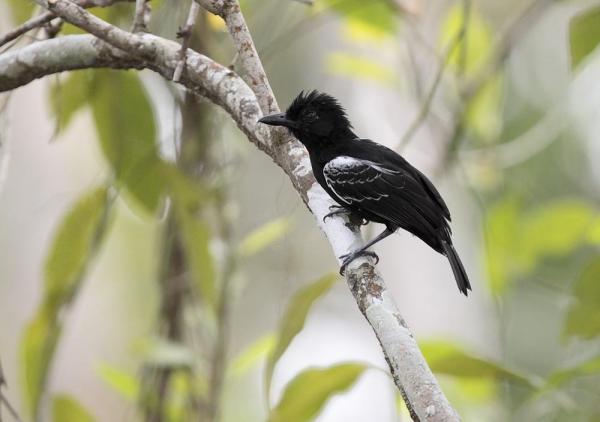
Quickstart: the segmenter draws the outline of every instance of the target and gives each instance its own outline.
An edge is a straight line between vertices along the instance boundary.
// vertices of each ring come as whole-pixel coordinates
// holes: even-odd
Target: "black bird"
[[[338,101],[330,95],[314,91],[307,94],[300,93],[285,112],[264,117],[258,121],[270,125],[287,127],[292,133],[308,150],[314,175],[319,184],[340,206],[325,217],[344,212],[361,221],[369,221],[384,224],[386,229],[361,249],[340,257],[344,261],[340,270],[342,274],[349,263],[358,257],[367,255],[378,259],[377,255],[367,249],[393,233],[399,228],[406,230],[418,237],[435,250],[448,258],[460,292],[466,295],[471,288],[467,274],[452,243],[449,211],[441,196],[426,176],[391,149],[367,139],[359,139],[353,131],[345,111]]]

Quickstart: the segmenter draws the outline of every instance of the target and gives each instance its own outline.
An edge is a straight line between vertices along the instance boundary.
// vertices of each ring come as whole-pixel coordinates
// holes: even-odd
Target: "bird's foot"
[[[339,271],[340,275],[344,275],[347,266],[353,261],[358,258],[362,256],[367,256],[375,259],[375,266],[379,261],[378,255],[373,252],[369,251],[358,251],[352,253],[346,254],[339,257],[340,260],[342,260],[342,264]]]
[[[322,221],[325,222],[327,218],[329,218],[338,215],[350,215],[352,211],[350,211],[344,207],[336,205],[331,205],[329,208],[330,212],[323,217]]]

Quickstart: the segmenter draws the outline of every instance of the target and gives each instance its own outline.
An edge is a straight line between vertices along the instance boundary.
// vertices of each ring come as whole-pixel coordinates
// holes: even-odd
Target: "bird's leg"
[[[338,215],[342,215],[342,214],[346,215],[350,215],[351,211],[346,208],[342,206],[336,205],[331,205],[329,208],[330,212],[323,217],[323,222],[325,222],[327,218],[334,217],[332,216]]]
[[[373,257],[376,261],[376,265],[379,261],[379,257],[373,252],[366,250],[370,247],[394,233],[395,230],[386,227],[386,229],[360,249],[351,253],[346,254],[339,257],[342,261],[342,265],[340,268],[340,275],[344,275],[345,270],[348,265],[357,258],[361,256],[368,256]]]

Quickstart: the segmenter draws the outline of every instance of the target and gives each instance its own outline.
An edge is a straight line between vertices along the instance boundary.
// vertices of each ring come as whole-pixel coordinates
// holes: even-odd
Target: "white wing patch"
[[[372,161],[355,158],[347,156],[340,156],[331,160],[324,166],[323,171],[327,185],[340,199],[349,204],[366,200],[373,200],[377,201],[390,195],[383,193],[381,194],[374,192],[370,195],[364,195],[360,197],[355,197],[347,194],[341,195],[335,188],[344,185],[359,185],[372,182],[380,178],[384,175],[393,175],[401,172],[387,168],[380,164]]]

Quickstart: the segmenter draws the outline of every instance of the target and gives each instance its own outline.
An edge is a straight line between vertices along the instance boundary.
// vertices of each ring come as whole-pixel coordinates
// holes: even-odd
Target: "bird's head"
[[[285,113],[281,113],[267,116],[260,119],[259,122],[274,126],[283,126],[288,128],[299,140],[305,144],[317,141],[321,142],[326,139],[333,140],[337,135],[342,136],[347,136],[351,131],[352,127],[343,108],[335,98],[327,94],[314,90],[306,94],[302,92],[296,97],[288,108]]]

